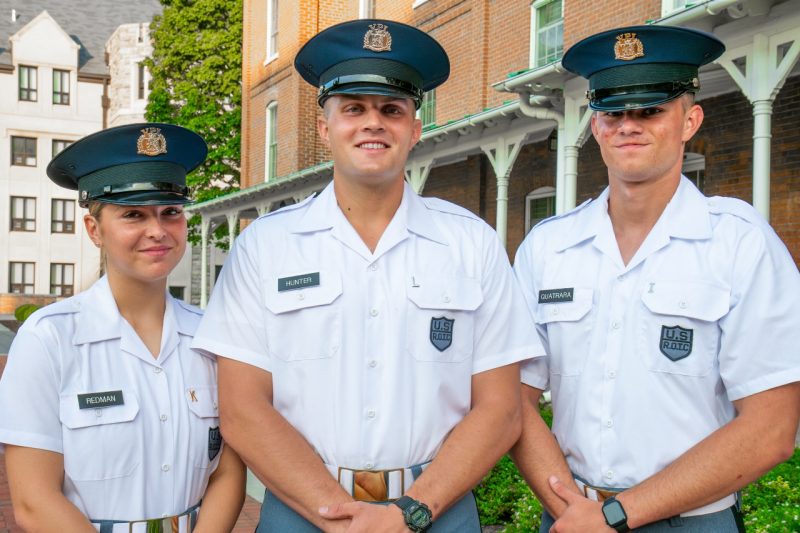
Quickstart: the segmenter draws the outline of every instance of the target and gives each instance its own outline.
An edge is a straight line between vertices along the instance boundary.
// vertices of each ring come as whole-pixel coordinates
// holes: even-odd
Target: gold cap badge
[[[151,156],[155,156],[167,153],[166,144],[166,139],[159,128],[151,127],[141,130],[142,133],[137,141],[137,154]]]
[[[615,55],[615,59],[629,61],[644,56],[643,43],[636,37],[636,33],[624,33],[617,36],[614,48]]]
[[[376,52],[391,51],[392,38],[388,30],[388,26],[376,23],[377,24],[370,24],[369,29],[364,36],[363,44],[363,48]]]

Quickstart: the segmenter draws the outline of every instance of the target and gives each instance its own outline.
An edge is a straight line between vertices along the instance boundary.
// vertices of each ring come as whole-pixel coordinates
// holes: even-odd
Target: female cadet
[[[90,239],[102,250],[105,275],[85,292],[37,311],[27,320],[14,340],[0,386],[0,446],[5,443],[7,470],[16,520],[26,530],[84,532],[220,532],[231,531],[243,503],[244,465],[232,449],[223,445],[219,430],[215,360],[188,348],[201,317],[200,311],[166,294],[167,277],[184,254],[187,231],[182,205],[188,202],[185,175],[203,162],[208,149],[200,136],[184,128],[165,124],[137,124],[108,129],[82,139],[61,152],[49,165],[46,173],[56,184],[79,191],[80,204],[90,210],[83,220]]]

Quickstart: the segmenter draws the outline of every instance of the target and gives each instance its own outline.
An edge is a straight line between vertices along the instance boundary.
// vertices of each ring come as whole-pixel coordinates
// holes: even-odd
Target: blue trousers
[[[651,533],[746,533],[738,511],[732,507],[715,513],[689,517],[676,517],[659,521],[637,528],[632,531]],[[547,533],[554,522],[553,518],[544,510],[540,533]]]
[[[268,490],[266,490],[260,513],[260,519],[255,533],[321,533],[319,529],[286,505]],[[429,533],[482,533],[476,503],[473,494],[469,493],[457,502],[434,522]],[[383,505],[387,503],[377,503]]]

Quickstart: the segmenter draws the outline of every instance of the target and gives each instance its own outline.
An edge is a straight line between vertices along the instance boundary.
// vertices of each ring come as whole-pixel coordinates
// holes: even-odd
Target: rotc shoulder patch
[[[690,355],[692,350],[693,342],[693,330],[684,328],[677,326],[669,327],[662,325],[660,341],[660,352],[673,361],[677,361]]]
[[[442,352],[451,346],[452,342],[455,319],[450,319],[443,317],[431,318],[430,336],[430,340],[434,347],[441,352]]]
[[[209,428],[208,443],[208,453],[209,461],[213,461],[218,454],[221,448],[222,442],[222,438],[221,433],[219,427],[213,427]]]

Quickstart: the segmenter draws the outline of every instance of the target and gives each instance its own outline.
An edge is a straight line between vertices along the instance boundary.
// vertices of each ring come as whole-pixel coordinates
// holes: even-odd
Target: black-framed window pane
[[[73,141],[62,140],[54,139],[52,142],[52,157],[55,157],[57,155],[67,147],[72,144]]]
[[[146,93],[146,78],[145,80],[146,73],[145,66],[143,62],[139,62],[137,65],[137,99],[141,100],[145,99]]]
[[[18,166],[36,166],[37,162],[36,138],[20,137],[12,136],[11,151],[12,151],[11,164]]]
[[[435,89],[425,92],[423,98],[419,112],[419,117],[424,128],[435,124],[436,120],[436,94]]]
[[[72,296],[74,293],[74,264],[70,264],[52,263],[50,270],[50,294],[57,296]]]
[[[19,294],[34,294],[34,279],[35,263],[29,262],[9,262],[9,292]]]
[[[19,73],[19,100],[26,101],[37,101],[37,68],[35,67],[21,65],[18,67]]]
[[[75,200],[53,199],[51,205],[51,233],[75,233]]]
[[[53,104],[69,105],[70,101],[70,75],[69,71],[57,70],[53,69]]]
[[[181,286],[169,286],[169,292],[171,296],[177,299],[182,300],[184,299],[185,287]]]
[[[29,197],[16,197],[12,196],[10,199],[10,227],[11,231],[25,231],[32,232],[36,230],[36,199]]]

